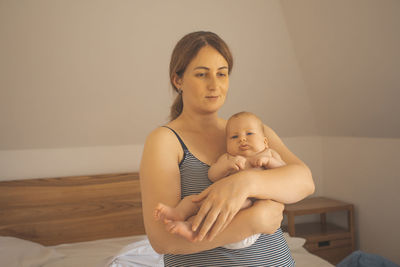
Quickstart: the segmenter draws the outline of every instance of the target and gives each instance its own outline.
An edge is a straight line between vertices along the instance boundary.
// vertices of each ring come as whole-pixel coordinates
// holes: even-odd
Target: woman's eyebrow
[[[198,69],[211,70],[207,67],[203,66],[199,66],[195,68],[194,69],[194,70]],[[228,67],[226,66],[221,66],[223,67],[219,67],[218,70],[224,69],[228,69]]]

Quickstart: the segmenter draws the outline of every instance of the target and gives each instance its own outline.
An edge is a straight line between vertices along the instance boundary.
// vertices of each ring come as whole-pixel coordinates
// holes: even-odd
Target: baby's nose
[[[243,141],[246,141],[246,137],[244,136],[243,135],[240,139],[241,143]]]

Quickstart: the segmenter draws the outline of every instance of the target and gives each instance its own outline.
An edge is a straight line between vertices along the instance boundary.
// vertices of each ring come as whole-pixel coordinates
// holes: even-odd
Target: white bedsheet
[[[50,261],[43,265],[43,267],[73,267],[77,266],[92,267],[108,266],[113,267],[137,266],[139,267],[148,266],[155,267],[162,266],[162,262],[158,261],[163,258],[154,252],[148,242],[146,235],[138,236],[108,239],[94,241],[60,245],[46,248],[54,249],[55,253],[65,256]],[[298,238],[293,238],[285,234],[287,240],[293,256],[296,262],[296,267],[331,267],[332,265],[326,261],[308,252],[302,247],[304,243],[304,239]],[[1,267],[2,257],[8,256],[0,254],[0,265]]]

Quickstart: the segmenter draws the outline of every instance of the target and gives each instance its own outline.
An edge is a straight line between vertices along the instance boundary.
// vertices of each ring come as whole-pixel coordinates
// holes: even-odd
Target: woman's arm
[[[265,125],[265,132],[269,141],[270,148],[276,151],[287,165],[279,168],[260,171],[250,169],[239,172],[215,183],[205,190],[195,198],[195,201],[203,201],[202,205],[193,223],[195,230],[203,223],[199,232],[200,239],[209,233],[212,237],[218,235],[220,231],[226,227],[234,217],[240,206],[242,199],[250,197],[261,199],[271,199],[283,203],[293,203],[298,201],[313,193],[315,188],[311,173],[308,167],[286,147],[282,141],[273,130]],[[228,214],[228,216],[222,215],[219,214]]]
[[[258,232],[272,233],[279,227],[282,217],[282,208],[279,204],[272,202],[257,206],[257,205],[239,212],[230,225],[223,231],[212,241],[205,240],[196,242],[190,242],[180,236],[168,233],[163,223],[154,219],[153,212],[157,204],[161,202],[171,206],[176,206],[180,200],[180,179],[179,166],[180,158],[183,153],[180,145],[174,134],[167,129],[163,128],[158,128],[150,134],[146,141],[143,153],[140,169],[140,178],[143,214],[146,233],[154,249],[159,253],[184,254],[193,253],[210,249],[230,243],[237,242],[245,238]],[[263,220],[264,224],[258,222]]]
[[[288,149],[276,133],[270,128],[264,125],[264,130],[269,141],[269,146],[279,154],[281,158],[287,165],[276,169],[271,169],[260,172],[256,172],[253,170],[249,170],[243,173],[243,179],[248,179],[250,187],[248,188],[250,195],[249,197],[254,197],[260,199],[272,199],[279,202],[287,204],[293,203],[303,199],[314,192],[315,187],[311,172],[307,165]]]

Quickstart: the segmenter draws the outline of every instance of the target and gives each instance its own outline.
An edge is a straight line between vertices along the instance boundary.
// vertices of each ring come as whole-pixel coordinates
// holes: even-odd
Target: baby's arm
[[[283,161],[278,153],[272,149],[267,149],[262,152],[258,154],[250,160],[251,163],[253,167],[262,167],[267,169],[271,169],[281,167],[286,165],[287,164]]]
[[[226,153],[221,156],[218,159],[209,169],[208,174],[208,178],[213,182],[214,182],[220,179],[236,172],[244,169],[246,160],[244,157],[238,156],[232,156],[227,153]]]

